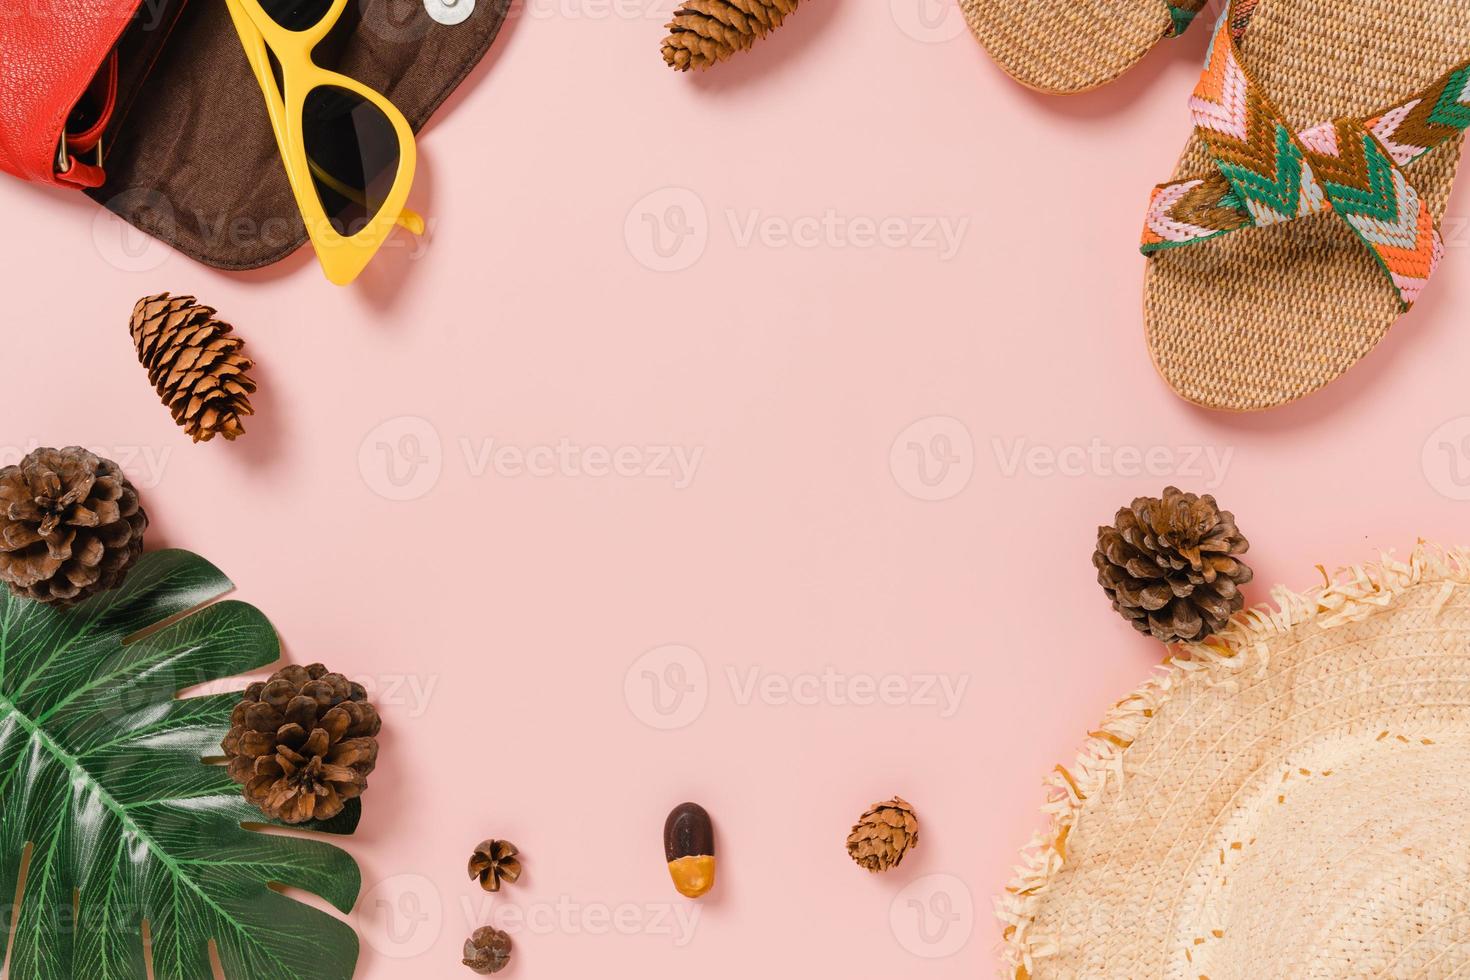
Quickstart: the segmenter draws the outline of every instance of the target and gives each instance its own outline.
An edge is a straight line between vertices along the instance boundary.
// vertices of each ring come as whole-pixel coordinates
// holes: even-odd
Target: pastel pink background
[[[488,59],[423,136],[416,202],[434,221],[426,242],[392,246],[353,289],[330,287],[306,251],[271,271],[227,276],[145,243],[81,198],[5,183],[0,262],[6,273],[3,463],[35,445],[83,443],[127,460],[154,520],[150,545],[189,547],[218,563],[279,628],[291,660],[321,660],[375,684],[388,726],[360,834],[345,842],[364,869],[362,978],[459,976],[458,948],[473,926],[521,912],[511,977],[977,976],[995,969],[992,899],[1038,821],[1042,778],[1161,656],[1110,612],[1088,563],[1095,527],[1125,501],[1169,483],[1216,492],[1251,537],[1257,601],[1278,581],[1305,588],[1330,566],[1430,539],[1464,541],[1470,491],[1466,198],[1451,206],[1449,258],[1430,294],[1367,361],[1321,395],[1267,415],[1225,418],[1184,405],[1155,376],[1142,342],[1137,231],[1149,187],[1167,176],[1189,129],[1184,108],[1206,32],[1167,45],[1116,86],[1066,102],[1033,95],[1004,78],[942,0],[809,0],[781,32],[707,77],[676,77],[657,57],[667,1],[538,0],[514,13]],[[241,442],[193,446],[174,428],[133,359],[125,319],[137,297],[160,290],[198,294],[237,326],[258,363],[258,414]],[[704,802],[718,822],[720,880],[683,945],[659,842],[664,814],[685,798]],[[658,446],[702,453],[694,477],[500,473],[475,459],[488,439],[513,446],[637,447],[629,467],[655,466]],[[828,667],[857,687],[946,677],[968,686],[950,718],[935,704],[793,704],[776,689],[744,698],[748,678],[821,676]],[[843,854],[846,829],[867,803],[896,792],[918,807],[923,844],[897,872],[868,877]],[[642,692],[666,645],[690,647],[706,671],[703,712],[669,731]],[[519,843],[528,872],[491,910],[462,870],[471,845],[490,834]],[[804,246],[742,235],[751,220],[807,230],[830,209],[833,223],[898,218],[890,242],[861,247],[835,230]],[[907,240],[931,219],[968,224],[953,255]],[[949,456],[951,480],[932,501],[914,468],[925,449]],[[1096,445],[1104,461],[1058,472],[1029,453]],[[1153,449],[1167,473],[1117,476],[1113,464]],[[399,475],[421,456],[415,499],[394,501],[388,453]],[[650,230],[690,230],[663,273]],[[1227,463],[1221,475],[1191,458],[1208,450]]]

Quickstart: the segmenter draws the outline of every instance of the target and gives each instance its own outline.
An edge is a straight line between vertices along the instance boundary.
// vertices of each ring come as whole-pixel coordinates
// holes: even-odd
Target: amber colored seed
[[[687,802],[679,805],[670,812],[664,827],[664,850],[670,873],[678,893],[690,898],[698,898],[709,892],[714,884],[716,869],[712,822],[706,810],[698,804]]]

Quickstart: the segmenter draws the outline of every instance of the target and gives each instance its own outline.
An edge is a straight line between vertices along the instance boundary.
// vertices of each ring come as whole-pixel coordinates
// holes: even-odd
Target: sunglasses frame
[[[340,18],[348,0],[335,0],[317,23],[302,31],[290,31],[275,22],[257,0],[225,0],[264,99],[293,193],[308,233],[326,277],[337,286],[352,283],[379,249],[395,225],[401,223],[414,233],[422,233],[422,219],[404,207],[416,172],[416,144],[412,129],[404,116],[386,97],[354,79],[315,64],[311,54]],[[314,185],[304,139],[304,103],[309,92],[324,86],[346,90],[373,104],[391,124],[399,141],[398,168],[381,208],[355,233],[344,237],[331,223]],[[273,53],[281,71],[281,84],[277,86],[269,55]]]

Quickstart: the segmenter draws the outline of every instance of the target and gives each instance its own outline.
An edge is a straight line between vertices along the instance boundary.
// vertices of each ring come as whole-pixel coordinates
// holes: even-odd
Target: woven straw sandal
[[[959,0],[973,32],[991,56],[1008,74],[1025,86],[1047,94],[1079,94],[1111,82],[1140,61],[1162,39],[1181,36],[1208,0]]]
[[[1144,316],[1149,349],[1160,375],[1186,400],[1214,409],[1251,412],[1295,400],[1334,380],[1370,351],[1419,296],[1444,252],[1438,225],[1455,177],[1464,132],[1470,121],[1470,0],[1232,0],[1216,31],[1202,78],[1190,103],[1196,130],[1170,182],[1153,190],[1142,247],[1149,256]]]

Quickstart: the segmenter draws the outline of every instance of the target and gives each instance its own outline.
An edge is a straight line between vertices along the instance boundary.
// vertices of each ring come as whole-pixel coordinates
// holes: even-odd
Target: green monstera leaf
[[[354,971],[359,946],[353,929],[333,916],[286,897],[271,885],[303,888],[348,912],[360,888],[359,868],[347,853],[322,841],[247,829],[268,821],[246,802],[223,768],[203,760],[217,755],[237,694],[177,698],[180,690],[264,666],[278,659],[279,642],[266,617],[246,603],[215,600],[232,587],[222,573],[196,554],[167,551],[145,555],[121,587],[63,612],[7,595],[0,597],[0,897],[20,896],[6,921],[11,980],[145,980],[148,957],[156,980],[208,980],[212,975],[210,941],[229,980],[348,980]],[[354,818],[317,829],[350,833]]]

